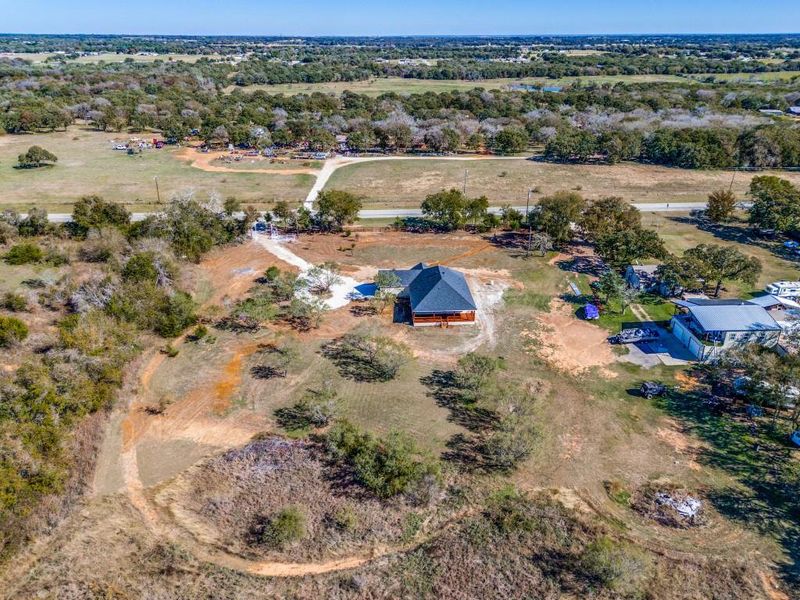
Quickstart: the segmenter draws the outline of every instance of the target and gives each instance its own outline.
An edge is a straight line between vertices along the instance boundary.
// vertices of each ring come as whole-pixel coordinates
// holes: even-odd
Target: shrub
[[[504,534],[530,532],[535,528],[535,521],[530,515],[528,498],[510,484],[491,495],[487,504],[485,515],[498,531]]]
[[[25,323],[18,319],[13,317],[6,317],[0,316],[0,347],[9,347],[16,343],[20,342],[27,338],[29,331]]]
[[[351,506],[345,506],[336,510],[331,516],[331,520],[335,527],[339,530],[352,533],[358,529],[359,523],[358,516]]]
[[[67,254],[56,249],[56,248],[51,247],[46,250],[44,257],[44,262],[54,267],[57,267],[69,264],[70,260]]]
[[[26,311],[28,307],[27,302],[22,295],[9,292],[7,292],[4,296],[1,304],[0,305],[7,310],[14,312],[19,312]]]
[[[356,481],[379,497],[387,498],[412,491],[430,477],[438,479],[440,475],[440,467],[437,461],[419,451],[411,438],[399,432],[392,432],[384,439],[376,438],[344,420],[335,426],[328,435],[328,445],[334,456],[344,461],[352,468]]]
[[[155,332],[164,337],[173,337],[177,336],[188,327],[196,322],[197,318],[194,311],[195,305],[190,296],[183,292],[177,292],[166,300],[162,306],[162,310],[158,312],[155,324],[153,328]]]
[[[274,549],[282,549],[290,544],[303,538],[306,534],[306,516],[298,507],[286,507],[270,517],[261,517],[257,519],[255,524],[251,530],[252,535],[258,543]]]
[[[323,346],[323,354],[336,364],[342,376],[358,381],[376,382],[381,381],[389,381],[395,378],[400,369],[411,357],[411,353],[405,345],[385,337],[371,337],[361,334],[348,334]]]
[[[28,242],[13,245],[5,255],[4,260],[11,265],[21,265],[25,264],[38,263],[42,261],[44,257],[44,252],[37,244]]]
[[[194,341],[195,342],[200,341],[204,339],[208,336],[209,332],[206,326],[200,323],[195,329],[189,337],[190,341]]]
[[[297,362],[300,356],[298,348],[292,344],[284,344],[280,346],[270,344],[261,349],[257,356],[257,363],[251,369],[251,374],[256,377],[263,379],[282,378],[287,376],[289,371]]]
[[[159,274],[159,271],[156,265],[153,253],[149,252],[146,252],[133,255],[124,266],[121,273],[123,280],[137,283],[146,281],[157,282]]]
[[[338,395],[332,388],[326,387],[320,390],[312,390],[302,399],[290,407],[280,408],[275,411],[276,418],[280,426],[289,431],[303,430],[312,427],[319,428],[326,427],[334,418],[338,409]]]
[[[588,545],[584,551],[580,564],[588,576],[609,589],[627,596],[636,596],[640,594],[647,567],[644,556],[639,552],[628,546],[614,541],[608,537],[604,536],[599,538]]]

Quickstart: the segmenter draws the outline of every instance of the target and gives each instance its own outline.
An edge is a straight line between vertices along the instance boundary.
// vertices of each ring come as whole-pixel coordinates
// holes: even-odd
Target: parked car
[[[658,382],[648,381],[642,384],[640,388],[640,392],[642,396],[648,399],[651,399],[657,396],[663,396],[667,390],[666,386]]]

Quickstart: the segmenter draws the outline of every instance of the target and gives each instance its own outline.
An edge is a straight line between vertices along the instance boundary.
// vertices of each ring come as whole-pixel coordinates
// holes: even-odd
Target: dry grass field
[[[467,193],[471,196],[487,195],[492,205],[524,205],[528,189],[536,189],[533,200],[560,190],[578,190],[587,198],[618,196],[635,203],[662,202],[704,202],[711,191],[733,184],[734,191],[743,198],[753,174],[718,171],[686,170],[630,163],[615,165],[565,165],[526,160],[495,160],[488,158],[469,162],[428,159],[368,162],[343,167],[336,171],[326,185],[327,189],[343,189],[364,196],[366,208],[404,207],[418,207],[425,195],[453,187],[463,188],[465,168],[468,172]],[[800,184],[800,173],[782,172],[776,174]]]
[[[340,94],[345,91],[350,91],[375,96],[387,93],[410,94],[414,93],[464,91],[480,88],[491,90],[505,90],[514,85],[551,86],[628,83],[686,82],[686,80],[674,75],[621,75],[619,76],[602,76],[568,77],[557,79],[538,78],[467,80],[430,80],[399,78],[376,78],[364,81],[344,82],[329,82],[309,84],[304,83],[239,86],[230,86],[225,90],[229,93],[239,90],[244,92],[257,91],[265,91],[269,93],[292,95],[319,92],[333,94]]]
[[[85,586],[109,596],[219,596],[236,592],[278,596],[364,598],[368,589],[390,589],[404,597],[430,597],[433,589],[467,598],[489,577],[499,577],[526,555],[524,585],[541,592],[562,584],[547,579],[565,566],[553,564],[551,574],[533,572],[545,559],[502,537],[502,555],[477,558],[472,545],[493,553],[481,515],[480,498],[508,481],[533,495],[546,491],[567,508],[542,509],[537,547],[546,548],[566,530],[572,543],[598,528],[648,556],[646,565],[656,589],[670,590],[671,598],[695,598],[697,590],[724,590],[725,598],[769,598],[763,588],[774,576],[768,561],[783,561],[790,549],[728,518],[713,502],[715,495],[739,487],[738,473],[718,457],[728,450],[675,406],[647,401],[630,392],[646,377],[680,385],[687,381],[680,368],[656,367],[644,372],[608,351],[597,351],[585,369],[573,367],[592,342],[604,345],[605,331],[558,309],[552,298],[569,293],[569,253],[524,259],[513,234],[494,244],[483,236],[460,233],[444,235],[362,231],[348,238],[328,235],[303,236],[290,250],[312,262],[337,261],[345,273],[364,280],[379,267],[405,266],[421,260],[437,261],[466,271],[478,296],[481,286],[505,281],[509,288],[491,315],[491,336],[474,329],[415,330],[390,322],[389,315],[356,315],[346,307],[327,315],[319,329],[299,334],[275,323],[256,333],[235,333],[211,327],[211,335],[203,341],[175,340],[178,356],[168,357],[152,347],[129,375],[131,396],[112,413],[92,491],[84,504],[46,546],[36,546],[8,571],[14,578],[12,592],[22,598],[45,592],[58,597]],[[284,444],[276,413],[322,385],[337,391],[340,415],[381,436],[397,429],[408,432],[425,450],[442,455],[460,435],[470,435],[468,419],[438,397],[428,376],[436,369],[449,371],[472,339],[480,340],[479,351],[503,358],[504,368],[536,397],[530,416],[537,428],[534,454],[510,477],[461,474],[447,490],[446,512],[358,498],[339,485],[325,462],[304,455],[304,442]],[[215,251],[187,275],[209,324],[227,311],[268,265],[287,267],[255,242]],[[393,380],[378,384],[350,380],[319,350],[324,343],[354,330],[380,334],[406,344],[414,354]],[[608,485],[631,494],[657,480],[701,490],[709,505],[709,523],[705,528],[669,529],[640,514],[608,492]],[[308,534],[300,544],[266,552],[247,543],[253,518],[294,503],[307,507]],[[286,378],[260,379],[251,370],[261,345],[292,338],[301,356]],[[646,215],[647,224],[658,228],[673,250],[715,237],[674,216]],[[755,250],[775,276],[793,266],[761,246]],[[568,327],[571,344],[552,346],[553,332]],[[355,524],[344,529],[335,523],[342,513]],[[145,410],[161,401],[167,408],[158,415]],[[84,559],[87,540],[92,540],[94,560]],[[448,477],[461,468],[445,460]],[[369,525],[384,512],[382,527]],[[454,580],[441,566],[460,572]]]
[[[148,150],[133,156],[112,149],[112,140],[126,141],[133,136],[121,133],[104,133],[73,127],[66,132],[17,136],[0,136],[0,207],[24,209],[36,205],[54,212],[68,212],[71,204],[83,195],[96,194],[138,210],[151,210],[158,205],[154,178],[158,177],[162,202],[168,200],[172,194],[191,189],[202,197],[214,192],[223,197],[234,196],[245,202],[264,207],[279,199],[295,203],[302,200],[313,183],[314,176],[307,173],[283,174],[236,172],[212,172],[192,167],[187,161],[178,159],[174,154],[185,150],[168,148]],[[17,157],[32,145],[39,145],[54,153],[59,159],[56,165],[33,170],[15,169]],[[153,136],[144,133],[137,136],[146,139]]]

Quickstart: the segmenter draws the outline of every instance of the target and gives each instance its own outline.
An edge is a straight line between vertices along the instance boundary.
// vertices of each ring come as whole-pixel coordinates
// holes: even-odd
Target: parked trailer
[[[766,286],[765,291],[770,294],[775,296],[792,298],[796,297],[800,297],[800,281],[777,281]]]

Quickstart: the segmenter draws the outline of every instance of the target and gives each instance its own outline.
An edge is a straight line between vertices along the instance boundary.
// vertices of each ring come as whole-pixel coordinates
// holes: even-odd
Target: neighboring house
[[[645,292],[654,291],[658,284],[658,280],[656,276],[656,271],[659,265],[629,265],[626,270],[624,277],[626,282],[629,287]]]
[[[727,350],[745,345],[756,344],[767,347],[774,347],[778,345],[781,333],[781,327],[763,306],[744,300],[695,300],[674,300],[681,312],[673,317],[671,323],[673,335],[701,362],[717,358]]]
[[[789,298],[776,296],[767,294],[749,300],[750,303],[756,304],[765,308],[785,333],[797,331],[800,327],[800,304],[795,300]]]
[[[659,279],[656,274],[659,265],[629,265],[626,270],[624,276],[625,281],[629,287],[636,289],[642,292],[658,294],[665,297],[679,296],[683,290],[679,286],[671,287]]]
[[[390,291],[398,292],[398,304],[409,312],[412,324],[416,326],[446,326],[452,324],[470,324],[475,322],[477,308],[464,275],[458,271],[442,266],[430,266],[420,263],[408,269],[384,271],[396,275],[401,286]]]

